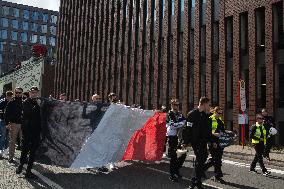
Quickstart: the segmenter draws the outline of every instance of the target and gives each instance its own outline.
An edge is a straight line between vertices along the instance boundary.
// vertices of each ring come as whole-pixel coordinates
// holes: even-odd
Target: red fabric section
[[[142,128],[139,130],[135,132],[127,146],[125,153],[123,157],[123,160],[130,160],[153,161],[160,161],[162,158],[166,137],[166,113],[160,113],[156,112],[153,117],[149,118]]]

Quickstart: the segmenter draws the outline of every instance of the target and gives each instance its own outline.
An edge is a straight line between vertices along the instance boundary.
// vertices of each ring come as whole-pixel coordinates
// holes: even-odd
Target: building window
[[[1,23],[2,27],[8,27],[9,26],[8,19],[6,18],[1,18]]]
[[[220,7],[220,0],[214,0],[214,5],[213,3],[214,11],[214,21],[219,21],[219,17]]]
[[[33,12],[32,14],[32,18],[35,22],[36,21],[39,19],[39,13],[37,12]]]
[[[284,107],[284,64],[279,64],[278,67],[278,71],[279,75],[278,77],[279,93],[279,107],[282,108]]]
[[[46,45],[46,36],[40,36],[40,44],[42,44]]]
[[[193,30],[194,26],[195,22],[194,23],[195,17],[195,0],[192,0],[191,14],[191,19],[190,24],[191,22],[191,27]]]
[[[0,54],[0,64],[4,63],[3,62],[2,54]]]
[[[41,25],[41,33],[47,33],[47,25]]]
[[[228,57],[232,57],[233,43],[233,25],[232,21],[233,23],[232,17],[228,17],[230,18],[226,18],[226,42],[227,50],[226,48],[227,54],[230,56]]]
[[[26,32],[22,32],[21,35],[21,41],[23,42],[27,42],[27,33]]]
[[[27,22],[23,22],[22,24],[23,30],[29,30],[29,23]]]
[[[36,34],[32,34],[30,37],[30,42],[33,43],[37,43],[37,35]]]
[[[56,27],[55,26],[51,26],[50,28],[50,32],[52,35],[56,35]]]
[[[256,15],[256,37],[257,47],[260,48],[264,50],[265,40],[265,9],[263,8],[259,8],[258,10],[257,8]]]
[[[9,15],[10,7],[3,6],[2,9],[2,14],[5,16]]]
[[[19,9],[15,8],[13,8],[13,16],[15,17],[19,17]]]
[[[201,15],[201,25],[205,25],[206,23],[206,0],[204,0],[202,1],[201,10],[202,10]]]
[[[240,17],[240,42],[242,56],[243,55],[248,53],[248,14],[246,13],[242,13]]]
[[[0,42],[0,51],[2,52],[4,49],[4,42]]]
[[[1,38],[3,39],[7,39],[8,36],[7,31],[8,30],[1,30]]]
[[[39,31],[38,30],[38,24],[34,23],[32,23],[32,29],[31,30],[35,32]]]
[[[43,16],[43,22],[47,22],[46,23],[48,22],[48,18],[49,18],[48,14],[44,13]]]
[[[56,24],[57,22],[57,16],[55,15],[51,15],[51,23]]]
[[[51,46],[55,46],[55,38],[54,37],[50,37],[49,42],[49,43]]]
[[[25,19],[29,19],[29,11],[28,10],[24,10],[23,13],[23,18]]]
[[[18,20],[12,20],[12,28],[14,29],[18,29],[19,27]]]
[[[14,31],[11,31],[11,39],[16,41],[17,39],[17,35],[18,33]]]

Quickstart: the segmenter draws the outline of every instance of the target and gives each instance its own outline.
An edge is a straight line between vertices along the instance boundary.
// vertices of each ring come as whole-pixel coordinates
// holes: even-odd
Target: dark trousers
[[[210,151],[211,157],[206,164],[205,167],[206,170],[213,166],[214,166],[214,171],[216,179],[217,178],[223,177],[223,174],[221,168],[222,164],[222,160],[223,150],[219,145],[217,148],[210,147]]]
[[[263,160],[263,155],[264,149],[265,147],[263,142],[261,142],[257,144],[256,143],[254,147],[256,152],[255,155],[255,156],[250,166],[250,169],[255,169],[257,163],[259,163],[260,166],[262,170],[262,172],[266,172],[267,170],[264,165]]]
[[[178,137],[176,136],[169,136],[168,139],[169,148],[168,149],[168,153],[170,157],[170,175],[179,174],[179,170],[182,166],[185,160],[186,156],[186,154],[184,154],[179,157],[177,157],[177,153],[176,153],[178,145]]]
[[[205,168],[206,170],[205,163],[208,157],[207,146],[207,144],[205,143],[199,143],[197,144],[192,144],[192,147],[194,151],[196,157],[195,166],[195,176],[192,180],[192,183],[197,186],[202,186],[201,179],[204,174]]]
[[[29,155],[27,170],[30,171],[32,168],[33,164],[35,160],[36,150],[38,149],[40,141],[40,137],[38,136],[26,136],[24,135],[22,139],[22,150],[20,160],[20,164],[23,165],[26,163],[27,157]]]
[[[273,137],[268,137],[270,138],[267,138],[265,147],[263,156],[265,157],[269,157],[269,154],[273,144]]]

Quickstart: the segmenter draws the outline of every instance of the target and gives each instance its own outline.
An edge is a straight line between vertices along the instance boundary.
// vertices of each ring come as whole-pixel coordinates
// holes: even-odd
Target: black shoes
[[[268,176],[272,173],[268,171],[264,171],[263,174],[264,176]]]
[[[216,177],[215,176],[214,181],[219,183],[224,184],[226,183],[225,179],[224,181],[222,177]]]
[[[14,163],[14,159],[13,158],[9,158],[8,161],[10,163]]]
[[[23,166],[24,165],[19,165],[17,169],[16,170],[16,174],[20,174],[22,172]]]
[[[254,168],[250,168],[250,170],[249,171],[253,173],[257,173],[257,172]]]

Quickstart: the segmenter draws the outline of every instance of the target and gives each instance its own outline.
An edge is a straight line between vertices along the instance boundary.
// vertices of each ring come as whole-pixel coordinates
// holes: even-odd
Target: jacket
[[[5,120],[6,124],[12,123],[21,124],[22,124],[22,116],[23,118],[22,110],[23,112],[22,98],[14,98],[9,102],[8,103],[6,107],[5,114]]]
[[[25,135],[34,136],[39,136],[41,132],[42,128],[41,127],[41,116],[40,107],[35,99],[27,98],[23,103],[23,119],[22,130],[24,137]]]
[[[182,113],[178,112],[174,112],[170,110],[167,114],[166,120],[167,136],[176,136],[177,134],[177,129],[178,129],[184,126],[186,122],[186,120],[184,116],[183,117]]]

